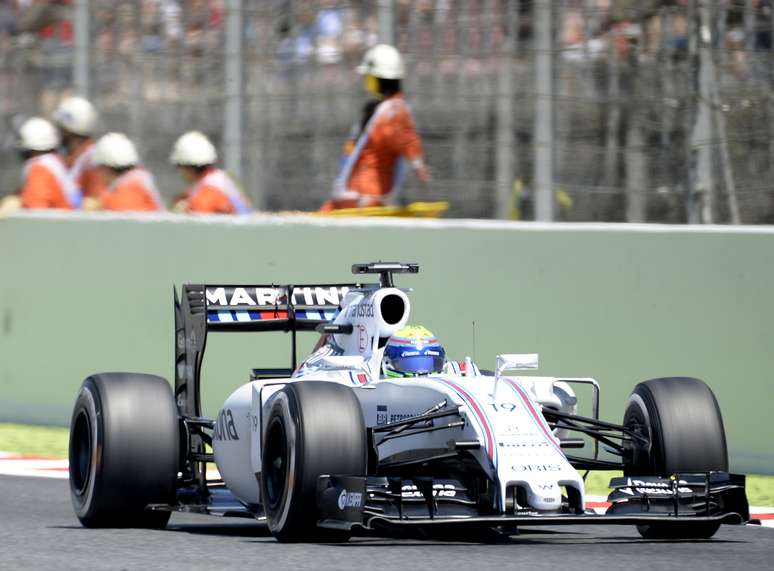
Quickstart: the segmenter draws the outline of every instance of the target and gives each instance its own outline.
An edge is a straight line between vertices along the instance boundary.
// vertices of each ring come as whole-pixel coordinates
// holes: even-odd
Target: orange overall
[[[400,188],[406,175],[407,161],[414,165],[422,163],[422,148],[410,108],[401,94],[396,94],[380,102],[356,141],[348,140],[348,146],[353,148],[335,182],[332,198],[323,205],[322,212],[343,208],[384,205]]]
[[[191,187],[186,194],[188,205],[187,211],[191,213],[243,214],[249,212],[249,205],[230,176],[224,171],[215,167],[206,170],[202,177],[195,183]]]
[[[81,196],[70,176],[62,159],[55,152],[51,152],[30,158],[24,165],[24,178],[20,192],[21,201],[24,208],[39,209],[55,208],[62,209],[74,209],[79,207],[81,202]]]
[[[101,196],[101,205],[103,209],[115,211],[160,211],[165,209],[151,174],[141,167],[135,167],[119,176]]]

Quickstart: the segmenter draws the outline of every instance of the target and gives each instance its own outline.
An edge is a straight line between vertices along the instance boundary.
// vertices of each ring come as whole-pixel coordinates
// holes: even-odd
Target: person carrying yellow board
[[[400,52],[391,45],[379,44],[367,51],[357,71],[363,77],[366,90],[376,98],[365,105],[361,123],[353,129],[352,136],[345,146],[345,156],[340,173],[334,182],[332,196],[321,208],[322,213],[339,209],[387,205],[394,201],[402,186],[409,167],[413,169],[420,181],[427,183],[430,179],[430,172],[424,161],[421,142],[410,107],[404,99],[401,84],[406,72]]]

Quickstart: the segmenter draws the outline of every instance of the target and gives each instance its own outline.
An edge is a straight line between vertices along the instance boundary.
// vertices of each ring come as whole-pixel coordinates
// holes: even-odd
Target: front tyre
[[[127,527],[164,528],[171,512],[145,510],[146,505],[154,503],[169,504],[174,503],[179,451],[179,432],[177,411],[169,383],[158,376],[126,373],[103,373],[90,376],[82,384],[73,411],[70,428],[69,455],[71,498],[76,515],[85,527]]]
[[[273,396],[265,424],[262,454],[261,495],[269,529],[277,540],[284,542],[313,541],[340,541],[349,539],[349,531],[318,529],[317,486],[319,475],[365,475],[367,464],[366,431],[359,401],[351,388],[330,382],[312,381],[301,381],[288,384]]]
[[[728,459],[725,433],[719,406],[710,388],[702,380],[686,377],[654,379],[639,383],[632,392],[625,411],[623,425],[647,437],[650,447],[629,444],[630,455],[623,472],[627,476],[654,476],[667,477],[675,473],[690,472],[728,471]],[[710,538],[719,530],[720,523],[662,522],[637,526],[639,533],[647,539],[693,539]]]

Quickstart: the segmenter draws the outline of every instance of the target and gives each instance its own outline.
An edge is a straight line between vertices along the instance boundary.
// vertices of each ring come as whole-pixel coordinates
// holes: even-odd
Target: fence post
[[[395,31],[395,0],[378,0],[378,34],[379,42],[385,44],[394,45],[396,40]]]
[[[646,222],[648,178],[647,162],[644,147],[644,136],[642,126],[638,123],[637,111],[631,110],[627,126],[625,149],[626,181],[626,222]]]
[[[511,217],[513,189],[515,176],[515,167],[516,145],[514,107],[514,60],[516,55],[518,27],[517,21],[518,15],[518,8],[515,1],[507,4],[505,15],[504,30],[505,35],[502,41],[497,82],[496,105],[496,144],[495,148],[496,158],[496,217],[500,219],[507,219]]]
[[[716,37],[708,36],[710,50],[706,60],[701,63],[708,67],[707,74],[710,92],[710,102],[712,113],[712,133],[713,139],[718,141],[723,180],[725,187],[730,220],[731,224],[741,224],[739,209],[728,141],[725,116],[721,107],[717,71],[714,58],[714,50],[718,42]],[[754,24],[751,1],[747,0],[745,7],[745,22],[747,37],[747,48],[749,53],[753,55],[754,43]],[[711,14],[708,7],[706,14],[707,22],[702,21],[702,25],[711,30]]]
[[[713,223],[715,206],[714,153],[713,137],[712,88],[712,47],[711,6],[709,0],[698,0],[698,24],[696,32],[698,41],[698,76],[697,113],[691,139],[692,152],[695,157],[694,185],[689,190],[690,194],[688,223]]]
[[[77,94],[88,99],[91,93],[90,76],[90,49],[91,39],[90,0],[75,0],[73,23],[74,33],[73,74],[73,85]]]
[[[225,96],[223,138],[223,153],[225,169],[243,185],[243,127],[245,110],[244,95],[244,0],[227,0],[226,30],[225,43]],[[257,188],[251,183],[250,188],[254,191],[249,193],[256,209],[262,207],[263,203],[262,189]]]
[[[771,136],[774,134],[774,69],[769,65],[768,90],[767,105],[769,121],[769,158],[768,163],[769,167],[768,178],[770,181],[774,175],[774,137]],[[774,61],[774,9],[771,9],[769,17],[769,22],[770,44],[769,61]]]
[[[604,185],[609,193],[617,193],[619,182],[619,138],[618,134],[621,121],[622,109],[620,98],[620,84],[621,68],[616,47],[620,30],[618,26],[613,26],[609,33],[610,38],[607,53],[607,68],[606,72],[607,86],[606,96],[608,100],[606,107],[605,141],[604,164]]]
[[[534,169],[535,221],[554,221],[553,169],[553,40],[552,17],[552,0],[536,0],[534,6],[536,22],[535,39],[536,92],[535,103],[536,108],[534,144],[535,152]]]

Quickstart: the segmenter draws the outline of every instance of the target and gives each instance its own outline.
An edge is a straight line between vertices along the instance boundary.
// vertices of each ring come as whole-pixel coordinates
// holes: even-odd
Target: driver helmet
[[[383,357],[383,371],[386,377],[412,377],[440,373],[445,365],[445,351],[432,332],[420,325],[410,325],[401,329],[391,336],[385,346]]]

